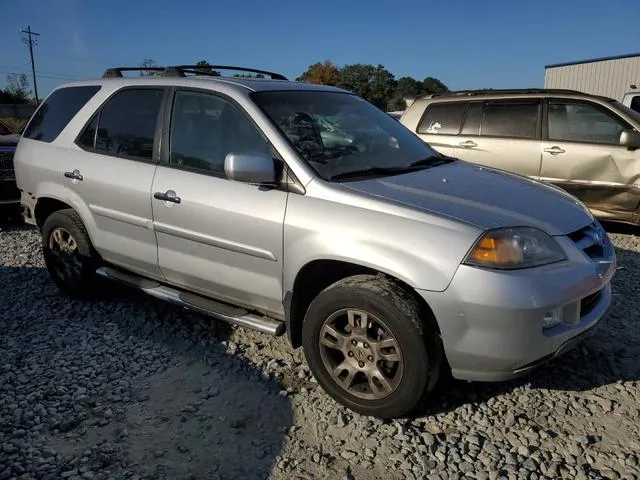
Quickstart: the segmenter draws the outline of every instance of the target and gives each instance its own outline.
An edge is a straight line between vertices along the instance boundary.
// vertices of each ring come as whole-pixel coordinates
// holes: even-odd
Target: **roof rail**
[[[504,89],[489,89],[461,90],[430,94],[426,94],[421,98],[430,98],[444,96],[471,96],[476,95],[522,93],[525,94],[546,93],[567,94],[585,94],[585,92],[567,89],[524,88]]]
[[[102,76],[103,78],[114,77],[123,77],[122,72],[125,71],[156,71],[161,72],[166,69],[163,67],[146,67],[138,66],[136,67],[121,67],[107,68],[104,72]]]
[[[277,73],[264,70],[243,67],[220,65],[178,65],[176,66],[169,66],[165,68],[162,74],[164,76],[179,76],[183,77],[188,73],[198,75],[220,76],[220,74],[212,70],[230,70],[255,73],[269,76],[275,80],[288,80],[284,75]]]

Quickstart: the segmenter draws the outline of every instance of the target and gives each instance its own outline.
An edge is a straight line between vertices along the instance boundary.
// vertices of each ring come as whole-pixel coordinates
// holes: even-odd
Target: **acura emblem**
[[[594,241],[595,245],[599,246],[599,247],[603,246],[604,240],[602,232],[599,230],[595,230],[593,233],[592,237]]]

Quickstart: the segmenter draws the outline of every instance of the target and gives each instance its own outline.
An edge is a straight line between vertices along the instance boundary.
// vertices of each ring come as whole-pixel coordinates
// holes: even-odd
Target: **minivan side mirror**
[[[626,129],[628,130],[623,130],[620,136],[620,145],[625,146],[629,148],[634,149],[640,148],[640,132],[630,129]]]
[[[226,155],[224,167],[227,178],[239,182],[255,184],[267,184],[272,185],[277,183],[277,175],[273,157],[263,153],[239,153],[231,152]]]

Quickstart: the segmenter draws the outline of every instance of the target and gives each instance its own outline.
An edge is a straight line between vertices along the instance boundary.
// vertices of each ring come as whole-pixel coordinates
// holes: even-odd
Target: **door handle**
[[[67,178],[75,180],[82,181],[83,180],[83,176],[81,174],[79,170],[75,169],[74,171],[70,172],[64,172],[64,176]]]
[[[167,190],[166,192],[155,192],[154,194],[154,198],[160,200],[162,200],[168,202],[177,203],[177,204],[181,203],[181,198],[176,195],[175,191],[171,190]]]
[[[544,149],[544,152],[548,153],[552,155],[556,155],[560,154],[565,153],[565,150],[557,146],[552,146],[554,147]]]
[[[469,140],[459,143],[460,148],[461,147],[468,148],[473,148],[478,146],[479,145],[471,140]]]

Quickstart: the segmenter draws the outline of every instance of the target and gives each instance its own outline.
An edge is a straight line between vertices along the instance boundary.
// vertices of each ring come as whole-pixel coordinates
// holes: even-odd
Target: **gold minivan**
[[[470,162],[505,170],[557,185],[581,200],[600,219],[640,225],[640,114],[613,99],[569,90],[522,89],[518,90],[485,90],[450,92],[419,97],[403,114],[399,121],[441,153]]]

